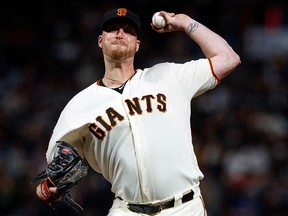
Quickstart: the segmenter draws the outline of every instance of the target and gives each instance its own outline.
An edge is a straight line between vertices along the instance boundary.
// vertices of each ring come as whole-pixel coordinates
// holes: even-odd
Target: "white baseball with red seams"
[[[152,17],[152,24],[158,28],[164,28],[166,25],[167,24],[166,21],[162,15],[160,15],[160,12],[156,12]]]

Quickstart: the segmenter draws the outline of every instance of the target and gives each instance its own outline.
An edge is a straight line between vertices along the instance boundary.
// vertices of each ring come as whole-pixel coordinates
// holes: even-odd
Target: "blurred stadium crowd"
[[[49,139],[60,112],[73,95],[103,76],[103,64],[101,51],[97,44],[97,39],[100,32],[101,19],[104,12],[114,7],[123,6],[127,7],[140,15],[143,28],[140,51],[136,57],[136,68],[148,67],[158,62],[167,61],[181,62],[202,57],[201,51],[184,33],[157,34],[151,30],[150,24],[153,13],[162,10],[188,14],[218,33],[226,39],[241,57],[242,65],[221,83],[219,87],[192,101],[192,131],[196,153],[198,157],[200,166],[205,176],[201,186],[209,216],[288,216],[288,80],[288,56],[285,50],[269,48],[262,59],[244,50],[251,45],[246,35],[253,28],[278,32],[285,32],[288,27],[288,10],[286,1],[252,0],[225,0],[161,1],[143,0],[125,1],[120,5],[119,1],[91,0],[57,0],[19,1],[11,0],[1,5],[0,22],[0,182],[0,216],[28,216],[69,215],[66,207],[53,210],[35,196],[35,185],[31,184],[31,179],[46,167],[45,153]],[[89,215],[106,216],[113,198],[109,184],[99,175],[92,170],[88,177],[73,192],[76,201],[82,205]],[[288,43],[288,33],[281,43],[285,47]]]

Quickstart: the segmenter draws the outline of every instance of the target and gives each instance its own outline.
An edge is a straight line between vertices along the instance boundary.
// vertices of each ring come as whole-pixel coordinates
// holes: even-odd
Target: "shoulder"
[[[87,96],[88,98],[90,94],[91,95],[93,91],[96,87],[96,84],[94,83],[89,86],[85,88],[79,92],[70,100],[68,104],[71,103],[75,103],[75,101],[82,100],[84,100]]]
[[[174,68],[171,66],[175,63],[171,62],[165,62],[163,63],[159,63],[143,69],[138,69],[137,72],[138,73],[144,76],[157,76],[169,73],[169,71]]]
[[[172,74],[170,75],[177,74],[186,73],[190,74],[199,71],[210,71],[209,61],[205,58],[202,59],[192,60],[185,62],[169,62],[159,63],[152,66],[148,68],[141,70],[142,73],[146,75],[153,76],[158,76],[167,75]]]
[[[91,98],[95,97],[95,93],[99,87],[95,84],[97,83],[94,83],[89,86],[85,88],[72,97],[68,103],[66,105],[63,110],[64,113],[74,111],[82,107],[84,107],[88,105],[88,103],[91,103]]]
[[[204,58],[201,58],[201,59],[186,61],[188,62],[169,62],[159,63],[152,66],[148,68],[143,69],[144,72],[151,71],[158,71],[160,72],[164,70],[172,70],[179,69],[187,67],[192,68],[196,68],[194,67],[200,66],[201,67],[206,65],[207,67],[209,64],[209,63],[208,59]]]

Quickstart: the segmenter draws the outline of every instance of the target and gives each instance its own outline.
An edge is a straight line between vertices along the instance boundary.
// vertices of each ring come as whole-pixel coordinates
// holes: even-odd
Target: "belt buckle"
[[[158,213],[162,211],[163,209],[162,205],[160,204],[156,204],[155,207],[156,212]]]
[[[151,204],[146,206],[148,207],[143,209],[145,209],[143,213],[147,214],[151,216],[155,216],[155,215],[163,210],[163,206],[160,204]]]
[[[148,215],[153,216],[162,211],[163,210],[163,206],[160,204],[152,204],[146,205],[138,204],[140,205],[135,204],[134,206],[134,204],[130,205],[128,203],[128,207],[131,211],[136,212],[144,213]]]

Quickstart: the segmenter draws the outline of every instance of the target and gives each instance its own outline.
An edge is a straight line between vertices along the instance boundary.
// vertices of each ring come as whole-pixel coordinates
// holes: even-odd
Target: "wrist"
[[[185,30],[188,35],[191,36],[192,36],[193,33],[198,29],[200,24],[196,21],[192,19],[190,20],[189,21]]]
[[[55,193],[53,192],[51,192],[51,188],[55,188],[49,178],[47,178],[41,182],[37,187],[36,189],[36,193],[40,199],[46,202],[50,205],[52,205],[52,203],[59,202],[62,198],[62,196],[58,193],[57,193],[55,189]]]

